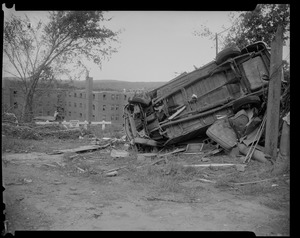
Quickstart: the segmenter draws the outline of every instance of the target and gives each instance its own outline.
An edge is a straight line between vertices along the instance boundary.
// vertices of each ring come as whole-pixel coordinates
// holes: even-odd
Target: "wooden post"
[[[276,33],[271,45],[271,52],[270,73],[270,77],[268,93],[267,112],[266,130],[265,141],[265,153],[269,154],[272,158],[276,159],[277,155],[278,138],[279,126],[280,100],[281,93],[282,61],[283,39],[283,29],[281,25],[277,29]]]

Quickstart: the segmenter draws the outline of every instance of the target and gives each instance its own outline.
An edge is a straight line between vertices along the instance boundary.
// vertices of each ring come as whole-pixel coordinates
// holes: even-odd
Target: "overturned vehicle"
[[[242,49],[235,47],[226,48],[217,55],[215,60],[191,72],[180,75],[162,86],[155,89],[142,96],[135,95],[124,108],[124,125],[126,134],[130,141],[139,148],[158,147],[162,147],[176,144],[193,139],[207,137],[209,128],[217,121],[223,118],[241,118],[242,114],[249,114],[249,109],[256,115],[263,115],[266,108],[266,96],[269,77],[270,59],[270,54],[269,49],[264,42],[256,42]],[[244,131],[236,131],[239,137],[243,136]],[[211,138],[214,131],[210,130]],[[240,111],[240,115],[235,115]],[[216,126],[215,130],[220,130]],[[219,137],[216,133],[214,137]]]

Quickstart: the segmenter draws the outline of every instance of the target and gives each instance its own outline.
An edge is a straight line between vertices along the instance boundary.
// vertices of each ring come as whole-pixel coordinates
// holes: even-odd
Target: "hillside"
[[[111,90],[122,91],[123,89],[130,90],[144,89],[148,91],[156,88],[161,86],[167,82],[132,82],[116,80],[95,80],[94,78],[93,83],[93,90]],[[58,87],[65,87],[63,88],[71,87],[73,86],[77,88],[84,89],[85,87],[85,80],[74,80],[71,82],[68,80],[63,80],[58,82]],[[18,83],[18,79],[11,77],[3,77],[2,82],[2,84],[3,88],[6,83],[6,82],[10,82],[10,85],[13,85],[13,83]]]
[[[93,80],[93,89],[96,90],[109,90],[107,89],[119,90],[128,89],[126,90],[132,89],[130,90],[142,89],[149,90],[154,89],[166,83],[167,82],[133,82],[114,80]],[[85,88],[85,81],[74,81],[74,86],[78,88]]]

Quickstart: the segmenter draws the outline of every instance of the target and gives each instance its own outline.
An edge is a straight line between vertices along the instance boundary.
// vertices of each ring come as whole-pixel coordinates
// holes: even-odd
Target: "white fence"
[[[66,122],[68,121],[56,122],[57,121],[51,122],[48,121],[44,122],[35,122],[35,123],[40,125],[55,124],[60,124],[65,125],[69,127],[80,127],[80,125],[83,125],[85,129],[86,127],[87,129],[87,125],[90,123],[86,121],[81,122],[78,120],[69,120],[71,121]],[[100,122],[92,122],[89,124],[94,125],[102,125],[102,130],[104,130],[106,125],[111,124],[111,121],[104,121],[104,120]]]

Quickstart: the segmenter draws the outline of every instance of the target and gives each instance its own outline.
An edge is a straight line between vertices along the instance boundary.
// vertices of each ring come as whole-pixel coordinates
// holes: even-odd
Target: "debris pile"
[[[74,128],[76,129],[66,129],[64,126],[57,124],[40,125],[30,124],[22,125],[24,124],[16,124],[2,123],[2,134],[5,135],[11,136],[23,139],[42,140],[43,138],[47,138],[52,137],[62,139],[78,139],[80,135],[82,137],[85,133],[84,129]]]

